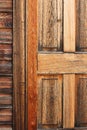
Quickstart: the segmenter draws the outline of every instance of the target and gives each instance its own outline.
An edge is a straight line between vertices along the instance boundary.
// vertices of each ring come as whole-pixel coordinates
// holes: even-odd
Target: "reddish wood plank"
[[[37,128],[37,78],[36,74],[37,68],[37,58],[36,60],[37,52],[37,0],[28,0],[28,7],[27,12],[28,10],[27,19],[27,35],[30,37],[27,37],[28,51],[28,55],[27,59],[28,65],[28,72],[27,70],[28,78],[28,103],[29,101],[28,106],[28,130],[36,130]]]

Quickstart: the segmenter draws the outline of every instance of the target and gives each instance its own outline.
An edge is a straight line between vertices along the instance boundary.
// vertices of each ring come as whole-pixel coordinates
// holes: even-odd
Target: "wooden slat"
[[[75,0],[64,0],[64,52],[75,52],[75,23],[76,25],[75,16],[76,18],[75,13],[76,8],[75,7],[75,2],[76,4]]]
[[[74,128],[75,118],[75,75],[74,74],[70,74],[69,76],[69,74],[65,74],[64,77],[64,81],[63,85],[64,83],[63,96],[63,128]]]
[[[12,44],[12,30],[10,29],[0,29],[0,44]]]
[[[3,44],[5,45],[1,44],[0,45],[0,60],[11,60],[12,58],[12,45],[7,45]]]
[[[0,130],[12,130],[12,128],[0,128]]]
[[[44,74],[46,73],[48,74],[51,73],[49,74],[54,73],[87,73],[87,54],[82,54],[66,53],[65,54],[63,53],[59,54],[38,54],[38,73]]]
[[[27,13],[28,11],[27,16],[27,37],[28,35],[27,40],[27,46],[28,44],[27,51],[27,62],[28,66],[27,73],[28,89],[28,103],[29,101],[28,106],[28,130],[36,130],[37,128],[37,75],[36,77],[37,73],[37,58],[36,60],[37,54],[37,0],[27,0],[27,6],[28,4]]]
[[[11,12],[12,10],[12,0],[0,0],[0,12]]]
[[[12,65],[10,61],[0,61],[0,74],[12,74]]]
[[[14,85],[13,94],[14,92],[13,97],[13,129],[18,130],[25,130],[25,121],[26,123],[25,116],[25,97],[26,99],[25,94],[25,88],[26,90],[25,83],[25,70],[26,72],[25,63],[25,49],[26,45],[25,40],[25,0],[13,0],[13,87]]]
[[[38,31],[39,29],[38,33],[40,34],[38,34],[39,50],[52,50],[50,51],[55,50],[53,51],[61,50],[62,46],[62,4],[63,6],[62,0],[57,1],[55,0],[39,0],[38,5],[39,3],[38,10],[38,18],[39,24],[38,28],[39,26]]]
[[[12,28],[12,13],[0,13],[0,28]]]

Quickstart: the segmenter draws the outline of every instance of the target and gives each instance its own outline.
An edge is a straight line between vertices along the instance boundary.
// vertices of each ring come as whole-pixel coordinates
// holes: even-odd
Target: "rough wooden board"
[[[12,28],[12,13],[0,13],[0,28],[6,28],[4,29],[8,28]]]
[[[12,44],[13,40],[12,42],[12,29],[0,29],[0,44]]]
[[[38,54],[38,73],[44,74],[48,73],[46,74],[51,74],[55,73],[55,74],[59,73],[63,73],[61,74],[66,73],[87,73],[87,54],[81,54],[67,53],[63,54],[65,53],[56,54],[57,53],[53,54]]]
[[[12,0],[0,0],[0,12],[11,12],[12,10]]]
[[[13,93],[13,129],[18,130],[25,130],[25,121],[26,123],[25,118],[25,97],[26,99],[25,94],[25,46],[26,48],[25,41],[25,0],[13,0],[13,88],[14,86]]]
[[[75,17],[75,12],[76,8],[75,7],[75,2],[76,4],[75,0],[64,0],[64,52],[75,52],[75,37],[76,39],[75,33],[76,29],[75,31],[76,27],[75,23],[76,24],[75,18],[76,16]]]
[[[66,74],[63,76],[64,80],[63,85],[64,83],[63,88],[63,128],[74,128],[75,126],[74,127],[75,121],[75,75],[73,74],[68,75],[70,74],[68,74]]]

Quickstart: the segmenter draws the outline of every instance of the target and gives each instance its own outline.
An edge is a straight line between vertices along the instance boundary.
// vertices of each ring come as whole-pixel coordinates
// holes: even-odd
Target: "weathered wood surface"
[[[64,0],[64,52],[75,52],[75,39],[76,41],[75,37],[76,25],[75,16],[76,18],[75,13],[75,5],[76,1],[74,0]]]
[[[18,130],[25,130],[25,121],[26,123],[25,116],[25,99],[26,101],[25,93],[26,89],[25,86],[26,88],[25,80],[26,76],[25,78],[25,50],[26,46],[25,39],[25,3],[26,5],[25,0],[13,0],[13,60],[14,58],[13,63],[13,88],[14,86],[13,93],[13,116],[14,114],[13,123],[13,129]]]
[[[63,43],[62,39],[63,41],[62,36],[62,18],[63,14],[62,9],[63,4],[62,0],[57,0],[59,1],[53,0],[39,0],[38,3],[38,19],[39,23],[38,28],[38,39],[39,45],[38,43],[39,49],[40,50],[62,50],[62,41]]]
[[[12,29],[0,29],[0,44],[12,44]]]
[[[76,111],[76,126],[79,127],[86,127],[87,125],[87,86],[86,88],[87,84],[87,75],[83,75],[85,74],[81,75],[76,75],[76,107],[75,105]]]
[[[52,76],[47,75],[49,76],[44,75],[46,76],[38,76],[38,118],[37,116],[38,121],[38,125],[42,125],[44,127],[49,127],[49,124],[51,128],[52,126],[52,128],[56,126],[57,127],[62,127],[62,104],[63,106],[62,101],[62,77],[61,75],[55,76],[56,75]]]
[[[12,45],[0,44],[0,60],[7,60],[8,61],[12,60]]]
[[[77,51],[86,51],[87,53],[87,14],[86,16],[87,12],[87,1],[85,0],[78,0],[76,1],[77,5],[76,8],[76,12],[77,18],[76,16],[77,20],[76,19],[77,23],[77,31],[76,35],[77,35],[76,39],[78,40],[76,40],[77,44],[76,42],[77,47]]]
[[[8,28],[12,28],[12,13],[0,13],[0,28],[6,28],[4,29]]]
[[[47,73],[47,74],[51,73],[49,74],[53,73],[51,74],[56,73],[87,73],[87,54],[81,54],[67,53],[63,54],[65,53],[58,54],[54,53],[56,54],[38,54],[38,73],[42,73],[43,74]]]
[[[0,12],[12,12],[12,0],[0,0]]]
[[[12,123],[12,78],[10,77],[0,77],[0,130],[2,125],[3,126],[7,128],[6,125],[6,124],[9,125],[9,128],[11,123]]]

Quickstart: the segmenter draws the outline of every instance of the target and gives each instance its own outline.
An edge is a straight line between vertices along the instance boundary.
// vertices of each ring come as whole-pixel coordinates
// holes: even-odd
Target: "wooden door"
[[[73,130],[87,130],[87,14],[87,1],[85,0],[32,0],[28,0],[28,6],[27,11],[28,9],[27,18],[27,32],[28,54],[28,130],[44,130],[48,129],[55,130],[55,129],[60,130],[66,129]]]

